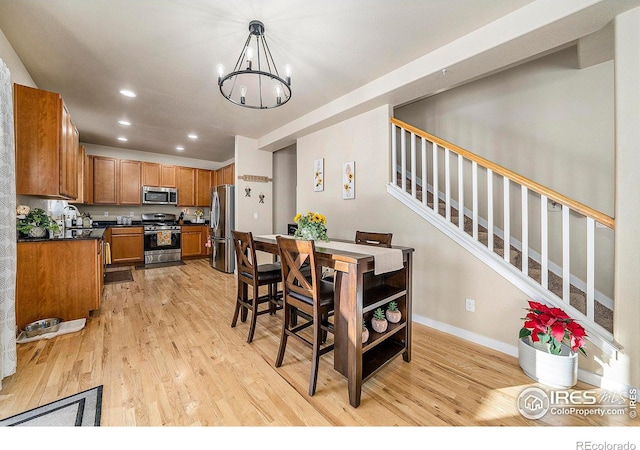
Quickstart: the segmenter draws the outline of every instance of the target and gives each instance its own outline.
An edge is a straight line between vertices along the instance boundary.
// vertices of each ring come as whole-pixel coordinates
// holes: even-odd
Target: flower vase
[[[41,227],[34,227],[29,230],[28,235],[29,237],[36,238],[40,238],[44,237],[47,231],[47,230]]]
[[[519,340],[518,347],[518,353],[519,365],[527,376],[540,383],[554,388],[565,389],[572,388],[577,382],[578,360],[578,353],[570,351],[572,350],[563,343],[560,355],[551,354],[540,345],[536,345],[531,341],[530,337],[524,337]]]

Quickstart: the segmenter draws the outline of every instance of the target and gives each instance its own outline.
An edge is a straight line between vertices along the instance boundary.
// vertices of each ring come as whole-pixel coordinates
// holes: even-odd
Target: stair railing
[[[511,230],[512,214],[510,196],[513,184],[520,187],[520,203],[521,233],[519,245],[522,254],[520,270],[528,277],[528,265],[530,253],[529,242],[530,225],[537,219],[529,217],[529,193],[536,193],[540,200],[539,234],[540,252],[536,257],[540,259],[541,271],[540,285],[545,289],[549,289],[548,273],[550,265],[558,266],[549,259],[549,221],[547,204],[561,205],[562,217],[562,262],[562,294],[560,298],[563,305],[570,305],[571,286],[570,216],[577,215],[586,219],[586,278],[585,284],[586,304],[586,318],[607,341],[613,342],[612,333],[595,323],[595,274],[596,248],[595,230],[598,226],[615,230],[615,219],[605,214],[518,174],[506,168],[399,120],[391,118],[392,154],[392,186],[402,186],[402,191],[417,201],[421,189],[421,204],[438,215],[443,205],[445,221],[451,223],[451,211],[454,203],[459,213],[457,226],[465,232],[465,217],[471,219],[472,231],[466,233],[479,243],[479,225],[481,221],[486,224],[488,250],[494,251],[494,232],[500,228],[494,222],[494,178],[502,179],[502,194],[503,204],[501,233],[504,243],[504,261],[510,262],[510,247],[513,241]],[[479,217],[479,173],[484,169],[486,176],[486,218]],[[465,199],[465,180],[470,180],[465,171],[465,160],[471,164],[471,201]],[[452,174],[457,175],[457,197],[453,197]],[[427,189],[432,191],[432,205],[428,204]],[[452,165],[457,162],[457,170],[452,170]],[[421,167],[416,167],[420,156]],[[427,148],[431,149],[429,158]],[[418,155],[418,137],[420,148]]]

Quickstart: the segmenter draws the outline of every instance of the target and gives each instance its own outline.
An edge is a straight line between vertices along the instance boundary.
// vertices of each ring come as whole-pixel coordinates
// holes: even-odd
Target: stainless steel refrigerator
[[[211,189],[211,203],[210,222],[212,241],[212,249],[211,264],[213,268],[228,273],[233,273],[235,268],[235,254],[232,236],[232,231],[234,228],[234,218],[235,210],[234,206],[235,196],[234,185],[220,185]]]

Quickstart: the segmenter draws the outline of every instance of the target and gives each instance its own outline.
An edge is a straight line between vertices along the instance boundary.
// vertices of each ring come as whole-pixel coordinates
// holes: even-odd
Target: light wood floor
[[[102,307],[80,332],[18,346],[18,373],[4,380],[0,398],[0,419],[98,385],[103,385],[102,426],[221,426],[249,425],[303,426],[461,426],[636,425],[627,416],[583,417],[575,415],[546,416],[538,420],[528,420],[518,412],[516,398],[525,387],[536,385],[521,372],[515,358],[449,336],[418,324],[414,325],[412,362],[406,363],[399,357],[364,385],[361,407],[353,408],[349,405],[346,380],[332,368],[332,354],[324,355],[321,361],[316,396],[307,395],[311,351],[290,340],[282,368],[274,368],[282,316],[260,316],[253,344],[246,344],[248,325],[242,322],[235,328],[229,327],[234,306],[235,276],[214,271],[205,260],[195,260],[181,266],[133,271],[134,282],[106,285]],[[592,389],[587,385],[579,384],[576,389]]]

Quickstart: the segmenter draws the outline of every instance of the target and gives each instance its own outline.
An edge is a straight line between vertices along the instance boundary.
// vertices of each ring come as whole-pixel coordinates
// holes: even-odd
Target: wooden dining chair
[[[355,243],[358,244],[378,246],[387,247],[391,247],[392,233],[367,232],[363,231],[356,231]]]
[[[236,302],[231,327],[235,327],[240,313],[242,322],[246,321],[247,313],[251,312],[251,317],[247,342],[252,343],[258,316],[268,313],[273,315],[277,309],[282,309],[281,293],[278,292],[278,284],[282,279],[281,266],[279,262],[261,264],[257,264],[256,253],[253,237],[251,232],[232,231],[235,249],[237,273],[237,289]],[[259,287],[268,285],[268,294],[259,296]],[[251,286],[251,299],[247,294]],[[263,304],[268,304],[268,308],[260,308]]]
[[[333,342],[327,341],[327,333],[334,333],[333,325],[329,320],[334,308],[334,295],[333,284],[321,280],[320,272],[321,268],[316,264],[316,258],[314,241],[301,240],[277,236],[283,283],[283,306],[284,318],[280,343],[275,366],[279,367],[282,365],[288,338],[293,337],[312,349],[312,363],[309,386],[309,395],[314,396],[316,389],[319,361],[320,356],[335,349]],[[311,326],[311,336],[305,331]],[[308,266],[311,270],[305,270],[304,266]]]

